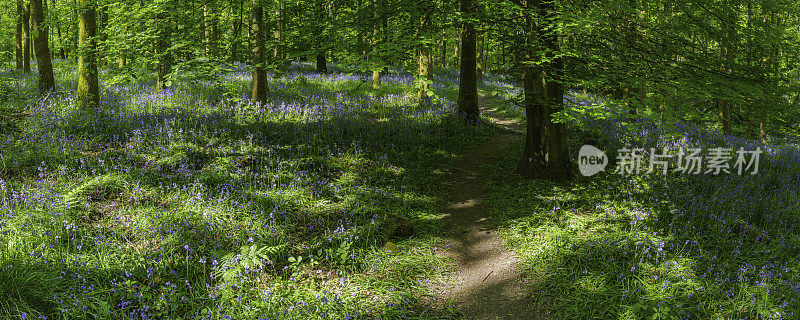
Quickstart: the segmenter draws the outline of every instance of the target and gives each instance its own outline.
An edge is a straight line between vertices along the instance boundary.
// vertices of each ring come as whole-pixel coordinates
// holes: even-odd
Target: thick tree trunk
[[[22,20],[23,24],[23,68],[25,72],[31,72],[30,57],[31,53],[30,18],[30,6],[23,2],[22,8],[23,10]]]
[[[326,58],[324,53],[319,53],[317,54],[316,55],[316,71],[319,73],[326,73],[328,72],[327,67]]]
[[[252,0],[252,25],[251,27],[253,39],[253,44],[252,51],[253,57],[252,88],[251,98],[253,103],[260,104],[266,103],[267,92],[268,88],[267,85],[265,61],[265,37],[266,29],[264,23],[263,7],[260,0]]]
[[[17,0],[17,13],[16,20],[15,43],[15,53],[16,69],[23,69],[23,18],[24,10],[22,7],[22,0]]]
[[[477,90],[476,49],[476,34],[473,23],[467,20],[463,23],[463,27],[461,41],[462,49],[460,67],[458,106],[459,112],[468,125],[477,125],[479,117],[479,111]],[[472,0],[461,0],[461,11],[464,16],[470,17],[474,9],[473,7]]]
[[[38,75],[39,81],[38,86],[39,92],[43,94],[48,91],[52,90],[55,86],[48,39],[49,33],[49,28],[45,23],[45,8],[43,7],[42,0],[31,0],[31,6],[33,21],[33,29],[35,36],[34,44],[36,52]]]
[[[99,106],[99,92],[98,75],[96,57],[97,46],[96,41],[96,13],[94,1],[90,0],[81,0],[79,12],[78,41],[79,48],[78,53],[78,80],[76,96],[76,104],[81,107],[88,108]]]
[[[542,139],[543,112],[545,108],[541,99],[543,89],[541,81],[541,70],[533,66],[528,65],[524,67],[523,87],[524,91],[527,125],[526,126],[526,139],[522,158],[518,165],[517,171],[522,175],[528,178],[539,178],[545,176],[546,164],[543,152]],[[528,55],[528,59],[532,56]]]
[[[541,50],[546,50],[545,57],[546,61],[538,66],[531,66],[525,67],[524,87],[526,100],[527,128],[526,143],[523,156],[518,167],[518,172],[525,177],[530,178],[547,179],[555,181],[566,181],[570,175],[570,167],[565,125],[561,123],[553,123],[553,115],[563,109],[563,97],[565,89],[562,79],[564,71],[563,59],[557,55],[560,51],[559,38],[555,25],[555,4],[550,1],[538,3],[536,7],[531,8],[530,12],[538,11],[539,15],[545,18],[543,23],[552,23],[551,27],[538,26],[530,16],[526,18],[528,36],[526,38],[526,61],[538,56],[534,47],[535,43],[541,43]],[[537,37],[539,41],[535,41],[533,37]]]

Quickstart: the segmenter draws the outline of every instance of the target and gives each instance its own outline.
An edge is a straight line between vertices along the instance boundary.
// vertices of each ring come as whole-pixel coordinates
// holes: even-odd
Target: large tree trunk
[[[544,22],[552,24],[546,27],[538,25],[530,16],[526,18],[528,33],[526,40],[526,60],[530,60],[537,56],[536,49],[547,51],[544,58],[547,60],[536,67],[530,66],[525,67],[524,87],[526,100],[527,128],[526,143],[522,159],[518,167],[518,172],[528,178],[548,179],[556,181],[564,181],[568,179],[570,174],[570,167],[565,125],[561,123],[553,123],[553,115],[563,109],[563,97],[565,89],[562,81],[564,69],[563,59],[558,55],[560,51],[559,38],[555,19],[556,9],[553,1],[537,2],[537,7],[529,8],[531,13],[538,9],[539,16],[545,17]],[[537,43],[541,43],[540,49],[533,46]],[[533,37],[538,37],[540,41],[535,41]]]
[[[22,0],[17,0],[17,15],[16,20],[15,43],[15,53],[16,69],[23,69],[23,18],[24,10],[22,6]]]
[[[30,43],[31,45],[30,26],[30,6],[23,1],[22,5],[23,13],[22,17],[23,27],[23,68],[25,72],[31,72],[31,67],[30,63],[31,57],[31,50]]]
[[[265,30],[263,8],[260,0],[252,0],[252,25],[251,27],[253,39],[253,45],[252,49],[253,57],[252,86],[251,98],[253,103],[260,104],[266,103],[267,90],[268,90],[266,77],[265,56],[264,52],[265,48]]]
[[[476,48],[476,34],[473,23],[467,19],[463,24],[461,43],[462,48],[460,68],[458,104],[458,109],[460,114],[468,125],[476,125],[479,118],[479,111],[477,91]],[[474,10],[472,0],[461,0],[461,11],[464,16],[469,18]]]
[[[78,41],[79,48],[78,53],[78,80],[76,96],[76,102],[78,106],[85,107],[97,107],[99,104],[99,92],[98,75],[96,57],[97,46],[96,39],[96,17],[95,2],[91,0],[81,0],[79,12]]]
[[[45,8],[43,7],[42,0],[31,0],[31,7],[33,18],[33,28],[35,36],[34,44],[36,52],[36,56],[38,64],[38,73],[39,79],[38,88],[40,93],[44,93],[53,89],[55,85],[52,65],[51,61],[48,37],[49,33],[49,28],[45,23]]]
[[[328,72],[327,67],[326,58],[324,53],[317,53],[316,56],[316,71],[319,73],[326,73]]]
[[[541,177],[545,176],[546,164],[543,151],[542,138],[543,112],[545,108],[540,98],[543,94],[543,89],[541,81],[541,70],[537,67],[526,65],[524,69],[523,87],[524,91],[527,125],[526,126],[526,139],[522,158],[517,169],[520,174],[528,178]],[[529,59],[532,55],[526,55]]]

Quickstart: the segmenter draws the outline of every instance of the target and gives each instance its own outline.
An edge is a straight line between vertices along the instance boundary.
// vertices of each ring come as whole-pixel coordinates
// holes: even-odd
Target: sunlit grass
[[[431,254],[440,240],[443,170],[433,170],[455,158],[462,149],[485,141],[494,132],[487,127],[465,128],[453,116],[453,101],[445,97],[429,109],[419,109],[414,102],[412,74],[388,74],[381,89],[373,89],[358,72],[336,69],[330,75],[314,74],[307,65],[296,65],[271,80],[268,104],[252,105],[248,99],[249,67],[236,64],[216,80],[196,80],[178,73],[164,92],[153,89],[152,76],[146,70],[102,71],[102,109],[80,110],[73,104],[74,69],[70,62],[56,62],[57,93],[38,104],[34,76],[4,69],[2,74],[13,79],[8,107],[28,114],[15,123],[16,130],[4,131],[0,144],[0,273],[0,317],[98,318],[319,319],[358,317],[406,319],[451,317],[451,310],[435,310],[420,301],[427,293],[427,284],[441,276],[443,261]],[[414,226],[412,234],[394,232],[397,223]],[[383,249],[389,240],[400,252]]]

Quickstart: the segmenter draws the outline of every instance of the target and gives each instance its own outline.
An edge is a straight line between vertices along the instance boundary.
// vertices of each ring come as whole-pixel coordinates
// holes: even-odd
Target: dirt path
[[[483,201],[487,192],[484,188],[488,174],[484,165],[491,163],[498,152],[510,146],[524,142],[524,127],[509,117],[503,115],[495,110],[486,108],[481,112],[493,119],[494,124],[510,131],[499,135],[491,142],[468,153],[467,157],[456,163],[451,178],[447,182],[450,202],[447,209],[450,231],[449,237],[451,246],[440,254],[454,261],[455,270],[449,283],[441,284],[433,289],[439,303],[450,303],[464,312],[464,319],[541,319],[541,314],[537,316],[522,282],[523,276],[513,252],[504,247],[503,241],[495,232],[489,212],[489,206]]]

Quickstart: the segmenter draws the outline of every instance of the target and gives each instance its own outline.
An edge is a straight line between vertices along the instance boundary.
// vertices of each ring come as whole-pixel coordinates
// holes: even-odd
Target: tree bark
[[[160,24],[159,33],[156,40],[156,54],[157,58],[156,83],[156,88],[164,90],[168,87],[167,81],[172,69],[172,54],[169,50],[171,43],[173,28],[171,24],[171,18],[168,12],[165,11],[158,14],[158,20]]]
[[[217,4],[212,0],[209,4],[204,5],[203,17],[205,42],[205,51],[207,59],[216,57],[217,53],[218,31],[218,21],[215,9]]]
[[[24,10],[22,7],[22,0],[17,0],[17,13],[16,20],[15,43],[15,53],[16,69],[23,69],[23,18]]]
[[[283,50],[283,28],[284,26],[282,12],[282,0],[277,0],[275,6],[274,15],[275,13],[276,27],[274,32],[274,36],[276,43],[274,50],[274,57],[275,61],[284,61]]]
[[[441,65],[442,69],[448,68],[447,67],[447,47],[446,32],[443,28],[442,32],[441,53]]]
[[[379,15],[380,6],[378,2],[380,0],[372,0],[373,8],[373,35],[372,44],[373,46],[372,50],[374,55],[377,55],[378,51],[378,45],[380,44],[380,40],[378,38],[380,34],[380,26],[379,22],[380,13]],[[375,67],[372,74],[372,86],[377,89],[381,84],[381,71]]]
[[[419,107],[424,108],[429,107],[431,103],[431,97],[427,94],[430,89],[431,73],[431,69],[433,68],[432,47],[429,43],[423,43],[419,45],[418,52],[418,77],[422,82],[418,89],[417,101]],[[433,36],[431,29],[431,12],[423,12],[420,18],[420,34],[425,38]]]
[[[527,26],[526,47],[526,60],[531,60],[538,56],[536,50],[545,50],[545,60],[537,66],[525,66],[524,85],[526,104],[527,126],[526,143],[522,158],[518,167],[518,172],[526,178],[548,179],[555,181],[566,181],[570,175],[570,167],[565,124],[553,122],[553,115],[563,109],[563,97],[565,90],[563,82],[564,65],[563,60],[559,55],[560,48],[556,17],[556,10],[554,1],[536,1],[534,6],[529,2],[529,12],[538,11],[538,16],[543,17],[543,25],[539,25],[529,15],[525,20]],[[535,43],[540,43],[541,47],[536,48]],[[533,41],[535,36],[540,41]]]
[[[326,58],[324,53],[319,53],[317,54],[316,55],[316,72],[321,73],[326,73],[328,72],[327,67]]]
[[[81,0],[79,11],[78,42],[78,79],[76,97],[76,104],[81,107],[88,108],[99,106],[99,92],[98,75],[96,57],[97,46],[96,41],[96,15],[95,2],[92,0]]]
[[[485,58],[484,51],[484,36],[482,32],[477,38],[477,45],[476,68],[476,78],[479,83],[483,81],[484,63]]]
[[[460,114],[468,125],[477,125],[479,117],[479,111],[477,91],[476,47],[476,34],[473,23],[467,19],[463,24],[461,40],[462,50],[460,68],[458,104],[458,109]],[[474,10],[472,0],[460,0],[462,14],[466,17],[469,18]]]
[[[30,6],[23,1],[22,5],[23,13],[22,17],[23,27],[23,68],[25,72],[31,72],[31,67],[30,63],[31,57],[31,50],[30,43],[31,45],[30,26]]]
[[[252,86],[251,100],[256,104],[262,104],[266,103],[267,85],[264,48],[265,46],[265,36],[266,30],[264,24],[264,17],[262,4],[260,0],[252,0],[252,23],[251,27],[253,39],[253,45],[252,49],[253,59]]]
[[[40,93],[44,93],[51,90],[55,87],[53,71],[49,46],[49,28],[45,23],[45,9],[41,0],[31,0],[31,8],[33,20],[33,28],[35,36],[34,44],[36,52],[36,56],[38,65],[38,88]]]
[[[462,40],[461,35],[463,31],[456,28],[456,38],[454,42],[454,53],[453,64],[453,68],[458,68],[459,66],[460,54],[459,50],[462,45]]]

